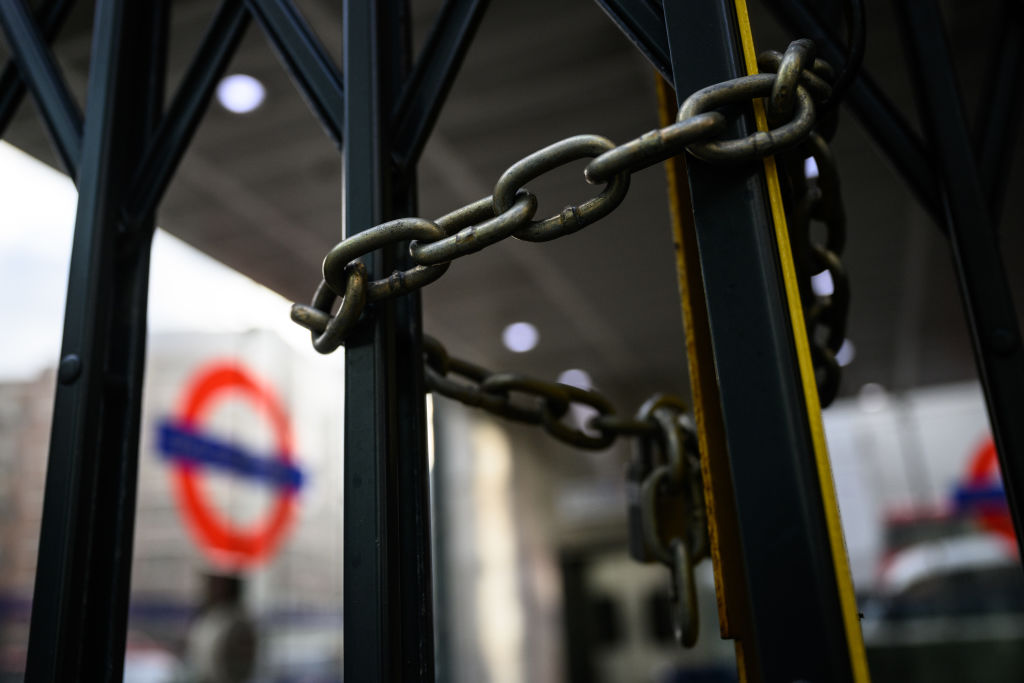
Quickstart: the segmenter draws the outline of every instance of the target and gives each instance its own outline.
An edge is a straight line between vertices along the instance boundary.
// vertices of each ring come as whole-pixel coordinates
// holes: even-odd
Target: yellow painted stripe
[[[821,415],[821,411],[803,314],[801,301],[784,212],[780,185],[774,158],[766,157],[764,163],[779,254],[804,393],[813,446],[836,577],[841,609],[855,682],[866,682],[870,681],[855,597],[847,556]],[[747,72],[753,74],[758,72],[755,50],[745,0],[734,0],[740,30]],[[759,99],[753,104],[758,130],[768,130],[763,103]]]

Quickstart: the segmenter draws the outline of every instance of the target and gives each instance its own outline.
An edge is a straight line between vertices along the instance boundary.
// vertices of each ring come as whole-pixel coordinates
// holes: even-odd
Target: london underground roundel
[[[171,466],[174,490],[181,513],[198,545],[210,561],[221,568],[235,570],[250,568],[266,561],[272,556],[288,532],[296,512],[297,495],[304,482],[303,472],[296,465],[289,418],[273,390],[234,361],[222,361],[203,366],[188,382],[175,415],[161,422],[158,429],[158,449]],[[233,398],[244,401],[268,427],[273,436],[270,453],[255,453],[217,436],[206,424],[218,402]],[[214,503],[206,482],[213,472],[234,477],[247,486],[270,488],[272,501],[264,514],[251,523],[241,524],[224,515]]]
[[[955,503],[958,509],[967,511],[975,516],[982,527],[1003,537],[1016,547],[1016,538],[1000,473],[997,451],[993,439],[989,436],[972,453],[962,482],[955,491]]]

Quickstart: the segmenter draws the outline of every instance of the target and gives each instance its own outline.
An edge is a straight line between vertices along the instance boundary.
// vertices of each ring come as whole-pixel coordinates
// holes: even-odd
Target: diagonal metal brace
[[[670,54],[664,24],[664,12],[657,4],[646,0],[595,0],[599,7],[604,11],[654,67],[668,83],[672,83],[672,72]]]
[[[410,167],[417,162],[488,4],[489,0],[448,0],[443,7],[394,109],[391,125],[395,135],[392,156],[400,167]]]
[[[11,0],[0,4],[0,24],[13,52],[24,82],[31,91],[38,104],[52,142],[68,173],[72,178],[76,178],[82,149],[82,114],[71,94],[44,36],[23,0]]]
[[[169,108],[148,144],[126,200],[124,212],[126,226],[137,225],[140,220],[154,211],[167,188],[207,108],[217,83],[227,67],[249,23],[249,14],[244,5],[244,0],[225,0],[218,9],[183,79]]]
[[[311,28],[290,0],[247,0],[247,4],[269,39],[299,90],[337,147],[341,148],[343,136],[344,98],[343,79],[339,70]]]
[[[0,137],[3,134],[14,115],[26,91],[25,85],[18,67],[14,60],[10,60],[0,75]],[[48,44],[54,40],[63,24],[73,4],[73,0],[54,0],[37,9],[35,16],[39,26],[42,37]]]

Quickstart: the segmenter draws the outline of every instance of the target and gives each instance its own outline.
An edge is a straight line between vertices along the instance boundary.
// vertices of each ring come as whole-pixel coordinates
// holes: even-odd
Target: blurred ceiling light
[[[264,85],[254,77],[244,74],[232,74],[221,80],[217,87],[217,98],[221,105],[227,110],[237,114],[248,113],[256,109],[263,103],[266,93]]]
[[[558,377],[558,382],[579,388],[583,390],[589,390],[593,387],[592,378],[585,370],[575,369],[569,369],[561,373]]]
[[[809,157],[805,159],[804,169],[805,173],[805,177],[809,179],[816,178],[819,176],[819,172],[817,164],[813,157]]]
[[[599,411],[594,407],[576,402],[571,402],[570,407],[571,421],[577,429],[582,430],[585,434],[596,437],[602,434],[598,431],[587,426],[590,420],[598,415]],[[558,382],[575,387],[585,391],[593,389],[593,381],[589,374],[581,369],[574,368],[563,371],[558,377]]]
[[[854,359],[856,355],[856,350],[854,344],[848,339],[844,339],[844,340],[835,356],[837,362],[840,367],[848,366]]]
[[[880,412],[886,408],[888,404],[888,396],[887,392],[883,386],[877,383],[865,383],[859,391],[857,400],[859,406],[862,411],[870,413]]]
[[[502,334],[502,339],[504,344],[509,350],[517,353],[521,353],[529,351],[536,347],[539,340],[539,332],[535,326],[527,322],[517,322],[509,325],[505,328]]]
[[[819,296],[831,296],[834,292],[834,282],[830,271],[826,270],[812,276],[811,281],[812,291]]]

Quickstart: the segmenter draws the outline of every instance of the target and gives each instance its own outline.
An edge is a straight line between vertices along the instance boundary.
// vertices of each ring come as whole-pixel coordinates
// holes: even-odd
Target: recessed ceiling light
[[[593,386],[592,380],[589,374],[583,369],[569,369],[561,373],[558,378],[558,382],[579,388],[585,390],[590,390]]]
[[[266,93],[264,85],[254,77],[244,74],[234,74],[226,77],[219,82],[217,89],[217,98],[221,105],[229,111],[239,114],[248,113],[256,109],[263,103]]]
[[[888,395],[884,387],[877,383],[865,383],[859,391],[857,400],[860,408],[865,412],[873,413],[882,411],[888,406]]]
[[[600,432],[587,426],[590,420],[598,415],[599,411],[591,406],[572,401],[570,405],[570,419],[576,428],[591,436],[596,437],[600,436]],[[586,391],[593,389],[593,383],[589,373],[581,369],[574,368],[563,371],[558,377],[558,382],[564,384]]]
[[[517,322],[509,325],[505,328],[502,334],[502,339],[504,344],[509,350],[517,353],[521,353],[529,351],[536,347],[539,340],[539,332],[535,326],[527,322]]]
[[[854,344],[848,339],[844,339],[844,340],[835,356],[837,362],[840,367],[848,366],[853,360],[856,354],[856,350]]]
[[[822,296],[831,296],[834,292],[834,282],[830,271],[825,270],[811,277],[811,288],[815,295]]]
[[[811,179],[819,177],[819,170],[816,161],[812,156],[805,159],[804,169],[806,178]]]

